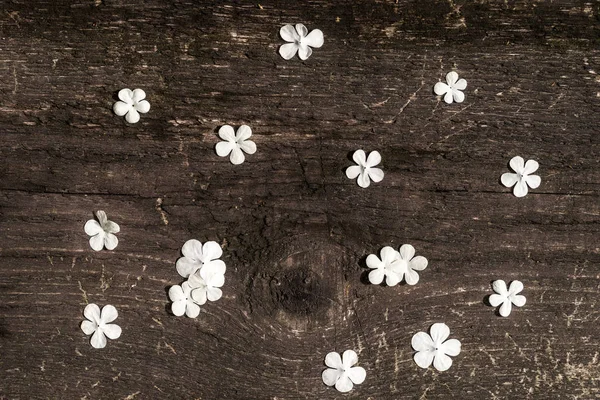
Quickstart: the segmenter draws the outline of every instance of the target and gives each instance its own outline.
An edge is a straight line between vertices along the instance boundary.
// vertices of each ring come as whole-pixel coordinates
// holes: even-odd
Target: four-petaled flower
[[[256,153],[256,145],[253,141],[248,140],[252,134],[251,127],[242,124],[234,134],[234,128],[229,125],[224,125],[219,130],[218,134],[220,138],[224,140],[216,145],[216,152],[218,156],[225,157],[230,154],[230,160],[232,164],[239,165],[245,161],[245,157],[243,153],[252,154]]]
[[[222,296],[222,290],[220,289],[224,284],[225,279],[224,275],[226,267],[223,262],[217,263],[213,262],[213,263],[204,265],[201,269],[189,277],[188,281],[192,288],[191,295],[192,299],[198,304],[201,305],[205,304],[207,300],[212,301],[218,301]]]
[[[120,231],[119,225],[113,222],[108,220],[105,212],[100,210],[95,213],[98,221],[92,219],[87,221],[84,227],[85,232],[91,237],[89,241],[91,248],[96,251],[101,251],[105,246],[107,250],[112,250],[116,248],[118,244],[118,239],[114,234]]]
[[[191,294],[192,288],[189,282],[182,282],[182,285],[175,285],[170,287],[168,293],[169,297],[172,302],[171,308],[174,315],[179,316],[185,315],[191,318],[196,318],[200,312],[200,306],[192,299]]]
[[[461,343],[456,339],[445,340],[449,337],[450,332],[449,327],[443,323],[434,323],[430,329],[431,336],[425,332],[419,332],[413,336],[411,345],[416,352],[413,359],[420,368],[428,368],[433,363],[434,367],[439,371],[446,371],[452,366],[452,359],[448,356],[457,356],[461,350]]]
[[[341,358],[339,353],[335,352],[331,352],[326,355],[325,363],[329,368],[323,371],[322,376],[323,382],[328,386],[334,386],[339,391],[344,393],[352,390],[354,384],[359,384],[363,383],[366,377],[366,372],[364,368],[360,367],[353,367],[358,361],[358,357],[355,351],[351,350],[346,350]]]
[[[499,314],[504,317],[508,317],[511,312],[512,304],[518,307],[524,306],[526,302],[526,297],[518,294],[524,289],[522,282],[516,280],[511,282],[507,290],[506,281],[501,280],[497,280],[492,283],[493,290],[497,293],[490,295],[489,300],[490,305],[494,307],[501,305],[499,309]]]
[[[459,103],[463,102],[465,97],[462,91],[466,89],[467,85],[467,81],[464,79],[458,79],[458,75],[455,71],[450,71],[446,76],[446,83],[440,82],[436,83],[434,87],[434,91],[436,95],[444,95],[444,101],[450,105],[453,101]]]
[[[288,60],[294,57],[297,51],[301,60],[306,60],[312,53],[311,47],[320,48],[324,42],[323,31],[316,29],[308,33],[308,29],[302,24],[296,24],[295,28],[290,24],[283,26],[280,30],[280,36],[287,42],[291,42],[283,45],[279,48],[279,53],[284,59]]]
[[[365,153],[361,148],[353,153],[353,159],[357,165],[350,166],[346,170],[346,176],[350,179],[354,179],[358,177],[357,182],[360,187],[366,188],[370,185],[370,181],[379,182],[384,178],[384,172],[379,168],[373,168],[381,162],[381,157],[378,151],[372,151],[367,158]]]
[[[373,269],[368,276],[370,282],[377,285],[382,283],[385,276],[387,286],[396,286],[401,280],[399,275],[400,271],[399,262],[400,260],[398,251],[389,246],[385,246],[380,252],[381,260],[375,254],[371,254],[366,258],[366,263],[369,268]]]
[[[81,324],[82,331],[87,335],[92,335],[90,342],[94,348],[104,348],[107,342],[106,337],[107,337],[113,340],[119,338],[122,332],[121,328],[115,324],[110,324],[118,317],[118,313],[115,307],[111,305],[104,306],[101,312],[97,304],[88,304],[84,310],[84,315],[87,320],[84,320]]]
[[[410,285],[415,285],[419,280],[419,274],[415,271],[422,271],[428,266],[428,260],[422,256],[415,256],[415,248],[409,244],[403,244],[399,250],[399,259],[396,264],[397,272],[399,276],[399,282],[403,279]]]
[[[118,96],[121,101],[116,102],[113,106],[113,110],[117,116],[125,116],[126,121],[132,124],[137,123],[140,119],[140,113],[147,113],[150,108],[150,103],[145,100],[146,94],[142,89],[131,90],[127,88],[119,91]]]
[[[537,175],[530,175],[539,168],[539,163],[533,160],[529,160],[525,163],[523,158],[519,156],[515,156],[510,160],[509,165],[516,173],[506,173],[502,174],[501,179],[502,184],[507,187],[510,187],[514,185],[513,192],[516,197],[524,197],[528,192],[528,186],[534,189],[538,188],[541,183],[541,178]]]
[[[218,243],[214,241],[209,241],[203,244],[199,241],[195,239],[191,239],[186,241],[182,248],[183,257],[179,258],[176,263],[176,268],[178,272],[182,277],[187,278],[198,271],[204,266],[210,265],[217,269],[225,271],[225,265],[223,261],[218,259],[222,256],[222,250]]]

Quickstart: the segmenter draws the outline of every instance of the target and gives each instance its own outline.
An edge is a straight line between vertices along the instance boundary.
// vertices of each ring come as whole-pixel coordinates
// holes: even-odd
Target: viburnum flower
[[[122,332],[120,326],[111,323],[118,317],[118,313],[115,307],[111,305],[104,306],[101,312],[99,306],[93,303],[87,305],[84,310],[84,315],[87,320],[84,320],[81,324],[82,331],[87,335],[92,335],[90,342],[93,348],[104,348],[107,343],[106,337],[114,340],[115,339],[119,338]]]
[[[518,307],[524,306],[526,302],[526,297],[518,294],[524,289],[523,283],[517,280],[511,282],[508,290],[505,281],[501,280],[497,280],[492,283],[493,290],[497,293],[490,295],[489,300],[491,306],[496,307],[500,305],[499,314],[503,317],[508,317],[511,312],[513,304]]]
[[[329,368],[323,371],[322,376],[323,382],[328,386],[334,386],[339,391],[344,393],[352,390],[354,384],[359,384],[363,383],[366,377],[366,372],[364,368],[360,367],[353,367],[358,361],[358,357],[355,351],[346,349],[341,358],[339,353],[335,352],[328,353],[325,359],[325,363]]]
[[[444,101],[450,105],[453,101],[459,103],[463,102],[465,97],[462,91],[466,89],[467,85],[467,81],[464,79],[458,79],[459,76],[456,72],[452,71],[446,75],[446,83],[440,82],[436,83],[434,87],[434,91],[436,95],[444,95]]]
[[[216,152],[218,156],[223,157],[230,155],[231,164],[238,165],[244,162],[245,160],[244,152],[248,154],[254,154],[256,151],[256,145],[253,141],[248,140],[252,134],[251,128],[247,125],[243,125],[238,128],[237,132],[234,133],[234,129],[229,125],[224,125],[219,130],[218,135],[223,140],[216,145]]]
[[[516,197],[524,197],[528,192],[528,186],[534,189],[538,188],[541,183],[541,178],[537,175],[530,175],[539,168],[538,162],[533,160],[529,160],[525,163],[523,158],[519,156],[515,156],[510,160],[509,165],[516,173],[506,173],[502,174],[501,179],[502,184],[507,187],[514,186],[513,192]]]
[[[291,42],[280,46],[279,51],[280,55],[285,59],[288,60],[294,57],[297,52],[301,60],[306,60],[312,53],[311,47],[320,48],[324,42],[324,37],[322,31],[318,29],[316,29],[308,33],[308,29],[302,24],[296,24],[295,27],[289,24],[284,26],[280,30],[280,36],[287,42]]]
[[[410,285],[415,285],[419,280],[419,274],[415,271],[422,271],[428,266],[428,260],[422,256],[415,256],[415,248],[409,244],[403,244],[399,250],[399,259],[395,265],[397,269],[399,277],[399,280],[405,279],[406,283]]]
[[[212,301],[218,301],[222,296],[222,290],[220,289],[224,284],[225,263],[221,262],[222,263],[213,263],[205,265],[198,271],[189,277],[188,281],[191,287],[192,287],[191,296],[194,301],[200,305],[205,304],[207,300]]]
[[[182,282],[182,285],[175,285],[170,287],[168,293],[169,297],[172,302],[171,308],[174,315],[179,316],[185,315],[190,318],[196,318],[200,312],[200,306],[191,298],[191,292],[192,288],[189,282]]]
[[[84,227],[84,231],[90,236],[89,242],[92,249],[96,251],[101,251],[105,246],[107,250],[112,250],[116,248],[118,244],[118,238],[113,234],[120,232],[120,228],[118,224],[108,220],[105,212],[100,210],[95,213],[98,221],[91,219],[87,221]]]
[[[386,245],[380,252],[381,260],[375,254],[371,254],[366,258],[366,263],[369,268],[373,269],[368,276],[370,282],[377,285],[382,283],[384,278],[385,278],[387,286],[396,286],[401,280],[399,275],[401,271],[399,266],[400,260],[398,251]]]
[[[350,166],[346,170],[346,176],[350,179],[354,179],[358,177],[357,182],[360,187],[366,188],[370,185],[370,181],[379,182],[384,178],[384,172],[379,168],[374,167],[381,162],[381,157],[378,151],[372,151],[367,158],[365,152],[361,148],[353,153],[353,159],[357,165]]]
[[[121,101],[114,103],[113,110],[117,116],[125,116],[126,121],[132,124],[137,123],[140,119],[140,113],[147,113],[150,108],[150,103],[145,100],[146,94],[142,89],[131,90],[127,88],[119,91],[118,96]]]
[[[445,340],[449,337],[450,332],[449,327],[443,323],[436,323],[431,326],[430,331],[431,335],[424,332],[419,332],[412,337],[412,345],[413,349],[418,352],[414,355],[414,360],[419,367],[424,368],[428,368],[433,363],[434,367],[439,371],[446,371],[452,366],[452,359],[448,356],[457,356],[461,350],[461,343],[456,339]]]
[[[187,278],[199,270],[206,265],[212,265],[218,270],[225,270],[225,265],[223,261],[218,259],[222,256],[222,250],[218,243],[211,241],[204,243],[204,245],[199,241],[195,239],[187,240],[182,248],[183,257],[179,258],[176,263],[176,268],[178,272],[182,277]]]

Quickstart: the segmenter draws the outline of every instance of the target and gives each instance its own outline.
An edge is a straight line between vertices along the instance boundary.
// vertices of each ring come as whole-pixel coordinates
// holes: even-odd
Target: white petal
[[[112,221],[106,221],[106,222],[103,229],[107,232],[110,233],[119,233],[120,231],[120,226],[116,223]]]
[[[456,89],[461,90],[465,90],[467,86],[467,81],[464,79],[459,79],[454,85],[453,87]]]
[[[255,153],[257,149],[256,145],[253,141],[247,140],[244,141],[239,144],[241,150],[248,154],[253,154]]]
[[[146,98],[146,93],[141,89],[134,89],[132,93],[132,100],[135,102],[139,102]]]
[[[448,356],[440,352],[437,352],[435,356],[433,364],[434,366],[437,370],[442,372],[447,370],[451,367],[452,363],[452,359]]]
[[[440,349],[446,354],[452,356],[457,356],[461,351],[461,342],[456,339],[449,339],[440,346]]]
[[[386,284],[391,287],[396,286],[403,279],[400,275],[396,273],[391,271],[387,271],[386,274]]]
[[[206,283],[209,288],[219,288],[223,286],[225,280],[224,275],[220,274],[209,274],[206,280]],[[210,294],[209,297],[210,299]]]
[[[506,297],[498,294],[493,294],[489,296],[489,299],[488,299],[491,306],[496,307],[503,303],[503,302],[507,300]]]
[[[514,187],[513,190],[513,194],[517,197],[523,197],[528,194],[528,189],[527,184],[525,179],[520,179]]]
[[[376,255],[372,254],[371,254],[367,256],[366,263],[368,267],[374,269],[379,268],[383,269],[384,267],[383,263],[382,262]]]
[[[514,305],[518,307],[521,307],[525,305],[526,303],[526,297],[522,295],[515,295],[511,297],[511,300]]]
[[[510,301],[504,301],[500,307],[499,312],[501,316],[506,317],[510,315],[512,307]]]
[[[220,288],[216,287],[208,287],[207,292],[207,299],[210,301],[218,301],[222,296],[222,291]]]
[[[170,300],[174,302],[177,302],[186,300],[186,296],[184,294],[182,287],[178,285],[174,285],[169,288],[169,290],[168,295]]]
[[[298,51],[299,58],[302,60],[307,60],[312,54],[312,50],[309,46],[302,44],[300,44]]]
[[[373,167],[377,165],[381,162],[381,156],[379,152],[377,151],[374,151],[370,152],[368,157],[366,161],[366,165],[369,167]]]
[[[133,108],[129,110],[130,111],[126,114],[125,118],[127,122],[132,124],[137,123],[140,119],[140,114]]]
[[[186,316],[190,318],[197,318],[200,312],[200,306],[192,302],[188,302],[186,306],[186,313],[185,311]]]
[[[118,92],[118,96],[120,100],[128,104],[133,104],[133,91],[127,88],[126,88],[124,89],[123,89]]]
[[[336,369],[341,368],[343,367],[342,360],[340,354],[336,352],[331,352],[326,355],[325,359],[325,363],[328,367]]]
[[[205,287],[201,287],[199,288],[195,288],[191,293],[191,297],[193,301],[200,305],[204,305],[207,301],[207,288]]]
[[[406,261],[408,262],[409,261],[414,257],[415,253],[415,249],[412,245],[408,244],[405,244],[401,246],[399,250],[401,258]]]
[[[508,294],[511,295],[515,295],[521,292],[524,288],[524,286],[522,282],[517,280],[515,280],[511,282],[508,289]]]
[[[118,313],[115,307],[111,305],[108,305],[104,306],[101,312],[101,321],[106,324],[112,322],[118,317]]]
[[[492,287],[495,292],[505,297],[508,293],[507,287],[505,281],[501,280],[497,280],[492,283]]]
[[[307,36],[308,33],[308,29],[303,24],[299,23],[295,25],[296,30],[301,39]]]
[[[300,38],[296,30],[292,25],[288,24],[280,28],[280,37],[287,42],[294,42],[299,40]]]
[[[391,263],[398,258],[399,254],[396,250],[389,246],[386,246],[380,251],[381,259],[384,263]]]
[[[235,132],[232,126],[228,125],[222,125],[218,132],[219,137],[224,140],[230,142],[235,142],[236,138],[235,137]]]
[[[105,236],[104,232],[103,232],[91,237],[89,240],[90,246],[93,250],[97,251],[101,251],[103,249],[105,241]]]
[[[506,187],[511,187],[517,183],[519,179],[517,174],[515,173],[503,173],[501,177],[501,183]]]
[[[366,155],[365,153],[361,148],[353,153],[353,158],[354,162],[360,166],[366,166]]]
[[[322,372],[322,379],[325,385],[330,386],[334,386],[336,382],[337,382],[341,375],[341,373],[336,369],[332,369],[328,368]]]
[[[335,385],[335,387],[338,391],[342,393],[346,393],[352,390],[353,386],[353,384],[351,380],[346,376],[347,377],[342,377],[338,379]]]
[[[81,326],[82,331],[87,335],[89,335],[93,334],[96,330],[98,326],[93,322],[87,320],[83,320],[85,321],[82,321]]]
[[[411,341],[411,345],[414,350],[419,352],[430,351],[434,350],[435,347],[430,335],[424,332],[419,332],[413,336]]]
[[[346,170],[346,176],[351,179],[354,179],[358,177],[362,170],[362,167],[361,167],[357,165],[355,165],[348,167]]]
[[[353,367],[353,368],[348,369],[347,374],[351,381],[355,384],[359,384],[363,383],[366,377],[366,371],[364,368],[360,367]]]
[[[194,261],[198,261],[202,259],[203,255],[203,246],[201,242],[195,239],[191,239],[186,241],[182,247],[181,251],[184,257],[186,257]]]
[[[324,36],[322,31],[318,29],[315,29],[309,33],[303,40],[303,44],[305,44],[314,48],[319,48],[323,45],[324,41]]]
[[[104,333],[109,339],[114,339],[112,340],[119,338],[121,335],[122,331],[121,327],[115,324],[105,324],[102,329]]]
[[[102,227],[100,225],[97,221],[92,219],[93,220],[88,220],[84,226],[84,232],[90,236],[94,236],[103,231]]]
[[[117,247],[118,243],[118,239],[115,235],[111,233],[107,233],[105,236],[104,242],[104,246],[109,250],[113,250]]]
[[[369,273],[368,277],[369,281],[373,284],[378,285],[382,283],[385,275],[383,269],[374,269]]]
[[[430,329],[430,334],[434,344],[440,344],[444,342],[448,337],[450,333],[449,327],[446,324],[442,323],[434,323]]]
[[[204,279],[201,277],[196,273],[192,273],[194,274],[190,274],[187,281],[190,288],[193,289],[201,287],[206,285]]]
[[[94,333],[91,338],[90,342],[93,348],[104,348],[106,345],[106,338],[102,330],[98,328]]]
[[[538,170],[539,166],[539,164],[537,161],[533,160],[529,160],[525,163],[524,167],[523,172],[524,175],[528,175],[533,173]]]
[[[359,175],[357,181],[358,185],[363,188],[366,188],[370,186],[370,180],[368,175],[369,174],[364,171],[360,174]]]
[[[241,125],[238,129],[235,136],[237,142],[240,143],[248,139],[252,136],[252,132],[251,128],[247,125]]]
[[[238,145],[235,145],[232,150],[230,156],[230,161],[233,165],[237,165],[241,164],[245,161],[245,157]]]
[[[452,94],[454,102],[458,103],[462,103],[464,101],[465,97],[464,93],[462,91],[456,90],[452,90]]]
[[[97,324],[99,324],[101,320],[101,318],[100,320],[101,314],[100,309],[96,304],[92,303],[86,306],[84,310],[84,316],[89,320]]]
[[[344,369],[347,370],[358,362],[358,356],[356,352],[352,350],[346,350],[343,354],[342,356],[343,364]]]
[[[442,82],[437,82],[434,87],[434,93],[437,95],[443,95],[450,91],[450,89],[448,85]]]
[[[175,316],[183,316],[186,310],[186,300],[180,300],[172,303],[171,308],[172,311]]]
[[[105,212],[101,210],[97,210],[95,214],[101,226],[104,227],[106,224],[108,220],[107,216]]]
[[[384,177],[384,172],[379,168],[369,168],[368,170],[368,174],[371,179],[375,182],[381,182]]]
[[[409,263],[409,268],[417,271],[421,271],[425,269],[428,265],[428,261],[425,257],[421,256],[415,256]]]
[[[409,285],[413,285],[417,284],[419,280],[419,276],[417,272],[409,268],[406,272],[405,270],[404,278],[407,284]]]
[[[524,170],[524,160],[523,158],[519,156],[515,156],[510,160],[509,164],[512,170],[513,169],[516,173],[520,173],[522,174]]]
[[[299,48],[299,45],[295,43],[287,43],[279,47],[279,53],[285,60],[289,60],[294,57],[297,52]]]
[[[454,91],[450,90],[445,94],[444,99],[444,101],[448,104],[452,104],[453,102],[453,92]]]
[[[176,270],[182,277],[186,278],[195,273],[199,269],[200,269],[202,265],[200,261],[195,261],[187,257],[182,257],[177,260],[176,265]]]
[[[459,76],[458,75],[455,71],[450,71],[446,76],[446,81],[449,86],[453,86],[458,80]]]
[[[217,242],[213,241],[207,241],[202,247],[202,261],[205,262],[218,259],[222,256],[223,252],[221,246]]]
[[[221,157],[225,157],[229,155],[233,149],[238,146],[234,143],[225,141],[223,141],[216,144],[215,149],[217,155]]]
[[[535,189],[539,187],[541,183],[541,178],[537,175],[529,175],[525,177],[526,183],[533,189]]]
[[[424,368],[428,368],[431,364],[433,361],[435,352],[433,351],[427,350],[429,351],[420,351],[416,353],[413,357],[415,362],[419,367]]]
[[[148,101],[144,100],[142,101],[141,101],[135,105],[135,110],[136,110],[140,113],[147,113],[150,109],[150,104]]]
[[[217,259],[217,260],[206,261],[203,266],[200,274],[204,279],[205,275],[207,277],[214,275],[223,275],[226,271],[226,267],[225,263],[221,260]]]

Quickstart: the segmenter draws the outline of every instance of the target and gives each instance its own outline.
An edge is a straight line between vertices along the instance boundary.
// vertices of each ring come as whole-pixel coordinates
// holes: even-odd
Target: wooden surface
[[[0,16],[0,399],[370,399],[592,399],[600,396],[599,334],[600,220],[600,4],[596,1],[471,1],[447,0],[214,2],[182,0],[34,2],[3,0]],[[170,316],[167,288],[182,281],[174,268],[182,245],[188,238],[219,241],[228,267],[223,299],[205,306],[198,320]],[[430,261],[417,286],[388,288],[364,284],[364,257],[386,245],[398,246],[409,242]],[[445,322],[464,347],[449,371],[422,370],[412,361],[411,336],[437,322]],[[326,352],[356,349],[367,380],[347,396],[323,385],[320,377]],[[100,351],[92,348],[79,326],[86,303],[116,305],[123,336]],[[325,32],[325,44],[306,61],[282,59],[277,53],[281,25],[300,22]],[[215,155],[216,131],[223,124],[250,124],[259,150],[238,167]],[[514,155],[539,160],[542,186],[520,200],[498,182]],[[386,179],[364,191],[343,175],[352,150],[381,151]],[[495,279],[524,281],[527,305],[503,319],[482,303]],[[122,227],[116,251],[92,252],[82,226],[100,208]],[[110,111],[119,89],[143,87],[153,108],[133,127]],[[433,85],[453,68],[469,81],[464,104],[446,105],[432,93]]]

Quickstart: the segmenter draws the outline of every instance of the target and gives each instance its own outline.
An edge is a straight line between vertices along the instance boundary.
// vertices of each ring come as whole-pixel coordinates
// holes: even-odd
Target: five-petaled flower
[[[115,307],[111,305],[104,306],[101,311],[97,305],[92,303],[87,305],[84,310],[84,315],[87,320],[84,320],[81,324],[82,331],[87,335],[92,335],[90,342],[94,348],[104,348],[107,342],[106,337],[114,340],[115,339],[119,338],[122,332],[121,328],[115,324],[110,324],[118,317],[118,313]]]
[[[223,261],[219,259],[222,255],[222,250],[218,243],[214,241],[209,241],[203,244],[199,241],[195,239],[191,239],[186,241],[182,248],[183,257],[179,258],[176,263],[176,268],[178,272],[182,277],[187,278],[205,266],[210,265],[216,269],[225,271],[225,265]]]
[[[87,221],[84,227],[85,232],[91,237],[89,241],[91,248],[96,251],[101,251],[105,246],[107,250],[112,250],[116,248],[118,244],[118,239],[114,234],[120,231],[119,225],[114,222],[108,220],[105,212],[100,210],[95,213],[98,220],[92,219]]]
[[[182,282],[182,285],[175,285],[170,287],[168,293],[169,297],[172,302],[171,308],[174,315],[179,316],[185,315],[190,318],[196,318],[200,312],[200,306],[192,299],[191,294],[192,288],[189,282]]]
[[[200,270],[189,276],[188,281],[192,288],[191,295],[192,299],[198,304],[201,305],[205,304],[207,300],[212,301],[218,301],[222,296],[222,290],[220,289],[224,284],[225,279],[224,275],[226,267],[223,262],[218,263],[213,262],[203,266]]]
[[[410,285],[415,285],[419,280],[419,274],[415,271],[422,271],[428,266],[428,260],[422,256],[415,256],[415,248],[409,244],[403,244],[399,250],[399,258],[396,264],[397,272],[399,276],[399,282],[403,279]]]
[[[456,339],[445,340],[449,337],[450,332],[449,327],[443,323],[434,323],[430,329],[431,336],[425,332],[419,332],[413,336],[411,345],[416,352],[413,359],[420,368],[428,368],[433,363],[434,367],[439,371],[446,371],[452,366],[452,359],[448,356],[457,356],[461,350],[461,343]]]
[[[384,178],[384,172],[379,168],[375,168],[381,161],[381,157],[379,151],[372,151],[367,158],[365,153],[361,148],[353,153],[353,159],[357,165],[350,166],[346,170],[346,176],[350,179],[354,179],[358,177],[357,182],[360,187],[366,188],[370,185],[370,181],[379,182]]]
[[[290,24],[283,26],[280,30],[280,35],[287,43],[283,45],[279,48],[279,53],[284,59],[288,60],[294,57],[297,51],[301,60],[306,60],[312,53],[311,47],[320,48],[324,42],[324,37],[322,31],[318,29],[316,29],[308,33],[308,29],[302,24],[296,24],[295,28]]]
[[[131,90],[127,88],[119,91],[118,96],[121,101],[114,103],[113,110],[117,116],[125,116],[126,121],[132,124],[137,123],[140,119],[140,113],[147,113],[150,108],[150,103],[145,100],[146,94],[142,89]]]
[[[238,165],[245,161],[245,157],[243,153],[252,154],[256,153],[256,145],[253,141],[248,140],[252,134],[251,127],[242,124],[234,134],[234,128],[229,125],[224,125],[219,129],[218,136],[225,141],[219,142],[216,146],[216,152],[218,156],[223,157],[230,155],[231,164]]]
[[[325,363],[329,368],[323,371],[322,376],[323,382],[328,386],[334,386],[339,391],[344,393],[352,390],[354,384],[359,384],[363,383],[366,377],[366,372],[364,368],[360,367],[353,367],[358,361],[358,357],[355,351],[346,349],[341,358],[339,353],[335,352],[331,352],[326,355]]]
[[[490,306],[496,307],[500,305],[499,312],[500,316],[506,317],[510,315],[513,304],[518,307],[524,306],[526,302],[526,297],[518,294],[524,289],[522,282],[516,280],[511,282],[507,290],[506,281],[501,280],[497,280],[492,283],[493,290],[497,293],[490,295],[489,300]]]
[[[400,260],[398,251],[389,246],[385,246],[380,252],[381,259],[374,254],[370,254],[366,259],[366,263],[369,268],[373,269],[368,276],[370,282],[377,285],[382,283],[384,278],[385,278],[387,286],[394,286],[401,282],[399,261]]]
[[[458,75],[455,71],[450,71],[446,76],[446,83],[440,82],[436,83],[434,87],[434,91],[436,95],[444,95],[444,101],[450,105],[453,101],[459,103],[463,102],[465,97],[462,91],[466,89],[467,85],[467,81],[464,79],[458,79]]]
[[[501,177],[501,183],[508,188],[514,185],[513,192],[516,197],[524,197],[528,192],[528,186],[534,189],[538,188],[541,183],[541,178],[537,175],[530,175],[539,169],[539,164],[534,160],[529,160],[525,163],[523,158],[519,156],[515,156],[510,160],[509,164],[511,168],[516,173],[504,173]]]

